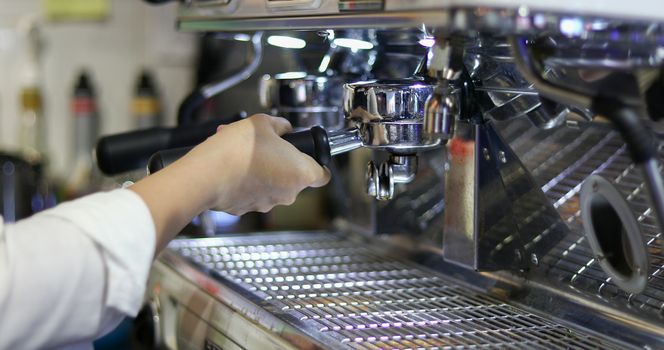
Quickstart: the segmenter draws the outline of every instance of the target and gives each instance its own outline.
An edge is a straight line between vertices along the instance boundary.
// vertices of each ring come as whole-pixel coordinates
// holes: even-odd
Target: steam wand
[[[194,123],[194,114],[200,105],[210,98],[215,96],[231,88],[247,79],[254,73],[261,63],[263,54],[262,43],[263,32],[256,32],[251,38],[253,53],[253,57],[250,63],[244,68],[235,74],[225,79],[207,84],[189,94],[179,106],[177,119],[179,125],[190,125]]]

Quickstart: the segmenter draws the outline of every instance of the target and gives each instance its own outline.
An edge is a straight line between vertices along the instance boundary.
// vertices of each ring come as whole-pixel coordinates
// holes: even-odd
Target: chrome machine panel
[[[515,29],[518,23],[514,19],[516,13],[525,14],[533,11],[551,14],[555,13],[566,14],[565,18],[576,18],[580,15],[610,17],[625,19],[654,20],[661,21],[664,14],[654,9],[661,9],[661,3],[656,0],[641,0],[627,3],[619,0],[598,0],[586,1],[564,0],[554,2],[545,0],[412,0],[408,1],[394,0],[221,0],[217,1],[203,0],[188,0],[181,7],[178,23],[180,30],[209,31],[237,31],[279,29],[307,29],[312,30],[350,28],[386,28],[401,29],[409,27],[419,27],[423,24],[436,27],[451,25],[457,27],[478,29],[478,23],[495,28]]]

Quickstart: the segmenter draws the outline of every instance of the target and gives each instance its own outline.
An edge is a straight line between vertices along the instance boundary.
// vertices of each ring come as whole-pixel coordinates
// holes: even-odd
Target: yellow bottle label
[[[41,110],[41,97],[39,89],[35,87],[31,87],[29,88],[24,88],[21,92],[20,96],[21,102],[21,106],[23,110]]]
[[[87,21],[98,21],[107,18],[110,10],[109,0],[42,0],[41,2],[43,14],[50,20],[72,20],[76,21],[80,20]]]
[[[136,117],[151,116],[159,112],[159,105],[156,99],[149,97],[138,97],[133,100],[132,107],[132,112]]]

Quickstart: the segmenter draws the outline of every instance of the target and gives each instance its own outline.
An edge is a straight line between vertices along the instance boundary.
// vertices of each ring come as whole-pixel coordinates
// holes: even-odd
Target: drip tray
[[[310,336],[326,348],[383,349],[515,348],[522,349],[622,349],[626,347],[562,325],[456,283],[450,278],[408,261],[399,259],[356,237],[325,233],[284,233],[280,234],[262,234],[238,237],[177,240],[169,248],[194,263],[197,270],[216,277],[217,281],[241,292],[264,309]]]

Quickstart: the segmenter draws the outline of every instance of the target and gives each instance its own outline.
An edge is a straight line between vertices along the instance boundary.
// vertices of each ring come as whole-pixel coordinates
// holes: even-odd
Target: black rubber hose
[[[623,138],[626,143],[633,160],[637,163],[644,163],[653,158],[657,155],[658,140],[652,131],[645,126],[639,113],[640,108],[636,106],[630,106],[614,98],[598,97],[594,99],[591,109],[598,114],[606,117],[612,122]]]
[[[187,96],[182,102],[179,107],[177,117],[177,124],[180,126],[186,126],[194,124],[194,117],[196,112],[201,105],[206,101],[205,97],[200,91],[196,90]]]
[[[658,156],[659,141],[654,132],[645,126],[639,113],[645,113],[644,107],[628,105],[614,98],[594,98],[592,106],[593,111],[608,118],[621,134],[635,163],[641,168],[645,185],[649,194],[650,203],[660,228],[664,230],[664,182],[661,175]]]
[[[658,77],[645,92],[645,98],[648,110],[649,115],[652,120],[657,121],[664,119],[664,68],[660,68],[660,73]]]

